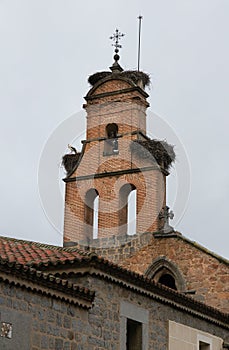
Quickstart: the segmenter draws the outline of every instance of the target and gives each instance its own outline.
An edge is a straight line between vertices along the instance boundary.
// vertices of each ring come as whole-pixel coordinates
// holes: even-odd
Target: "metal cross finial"
[[[119,44],[120,39],[126,34],[121,33],[118,29],[116,29],[114,34],[109,38],[115,42],[111,45],[115,47],[115,52],[117,53],[119,52],[119,48],[123,47]]]

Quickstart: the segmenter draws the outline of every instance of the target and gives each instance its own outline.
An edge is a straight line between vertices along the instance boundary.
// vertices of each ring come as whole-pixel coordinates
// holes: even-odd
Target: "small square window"
[[[198,350],[210,350],[210,344],[208,343],[202,342],[204,341],[199,341],[199,346]]]

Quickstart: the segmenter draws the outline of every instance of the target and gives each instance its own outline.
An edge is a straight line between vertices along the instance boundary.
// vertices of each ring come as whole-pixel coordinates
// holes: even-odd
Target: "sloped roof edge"
[[[146,92],[146,91],[141,88],[136,84],[129,78],[121,76],[118,74],[111,74],[111,75],[104,78],[98,81],[88,92],[84,98],[87,100],[94,98],[105,96],[110,94],[113,92],[113,93],[128,92],[134,90],[132,89],[139,91],[143,96],[147,98],[149,96]],[[130,86],[130,88],[104,93],[98,94],[99,95],[94,95],[94,93],[98,87],[107,82],[114,80],[120,80],[125,82],[129,84]]]
[[[38,292],[44,294],[49,295],[57,299],[62,299],[68,302],[74,303],[84,308],[89,308],[93,302],[95,293],[87,288],[82,287],[65,279],[53,275],[53,274],[40,271],[30,267],[15,263],[10,263],[0,260],[0,280],[29,289],[34,292]],[[27,283],[32,281],[32,285]]]
[[[82,260],[74,267],[73,263],[68,270],[67,266],[59,271],[55,269],[55,273],[62,274],[60,273],[66,274],[73,273],[81,275],[81,268],[83,276],[86,273],[120,284],[126,288],[131,289],[141,294],[153,296],[153,298],[161,301],[166,304],[169,304],[180,309],[186,310],[190,313],[195,313],[198,317],[207,318],[212,322],[219,324],[227,325],[228,330],[229,328],[229,314],[224,313],[217,309],[195,300],[191,297],[155,282],[145,276],[126,269],[105,259],[94,254],[90,258]]]
[[[64,248],[26,241],[13,239],[9,241],[30,244],[39,247],[50,249],[50,247],[55,250],[62,252],[66,251],[73,254],[71,258],[66,258],[63,260],[51,260],[48,262],[40,262],[31,266],[26,264],[21,264],[15,261],[14,262],[0,257],[0,271],[9,275],[13,274],[24,280],[36,282],[38,285],[47,286],[51,289],[58,290],[66,294],[78,295],[83,299],[92,300],[94,292],[83,289],[75,284],[69,284],[68,280],[60,278],[53,274],[60,274],[67,271],[77,272],[82,268],[92,268],[93,274],[97,276],[102,276],[107,279],[124,286],[135,290],[143,294],[153,293],[155,298],[167,303],[171,304],[175,307],[184,308],[189,312],[193,311],[201,317],[206,316],[211,322],[222,323],[229,328],[229,314],[223,313],[217,309],[195,300],[183,294],[156,283],[144,276],[124,268],[93,253],[84,252],[82,256],[78,256],[79,249],[73,247],[69,248]],[[40,267],[43,270],[49,268],[49,272],[39,271]],[[75,257],[74,251],[77,253]],[[54,268],[55,272],[51,270]]]
[[[167,234],[163,234],[159,232],[154,233],[154,237],[157,238],[169,239],[173,238],[182,240],[198,249],[207,254],[215,258],[226,265],[228,265],[229,267],[229,260],[217,254],[206,248],[200,244],[195,241],[193,241],[190,239],[186,237],[181,233],[177,231],[171,235]]]

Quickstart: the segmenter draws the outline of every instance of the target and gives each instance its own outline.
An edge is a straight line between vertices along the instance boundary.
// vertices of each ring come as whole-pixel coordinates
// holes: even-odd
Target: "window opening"
[[[210,350],[210,344],[208,343],[202,342],[204,341],[199,341],[199,346],[198,350]]]
[[[98,238],[98,217],[99,201],[99,197],[98,193],[96,189],[91,189],[87,191],[85,198],[85,219],[87,235],[90,238],[94,239]]]
[[[173,288],[174,289],[183,292],[187,290],[184,278],[177,266],[174,262],[168,260],[164,257],[159,257],[155,259],[145,272],[145,273],[148,278],[152,279],[156,282],[159,282]],[[171,282],[167,281],[160,280],[161,277],[166,274],[172,276],[172,280],[170,277]]]
[[[127,319],[127,325],[126,330],[127,328],[126,341],[126,350],[142,350],[142,323],[135,321],[131,319]]]
[[[112,155],[117,154],[119,153],[118,146],[118,141],[117,137],[118,131],[118,125],[114,123],[113,123],[106,125],[106,132],[107,138],[104,143],[104,156],[107,155]]]
[[[136,189],[134,189],[129,193],[128,198],[127,217],[127,233],[128,235],[132,235],[136,234],[136,197],[137,193]]]
[[[99,196],[97,195],[94,201],[94,205],[93,220],[93,239],[97,239],[98,237],[98,218],[99,202]]]
[[[119,194],[120,201],[119,206],[119,230],[120,234],[125,234],[132,235],[136,234],[137,206],[137,191],[134,185],[130,184],[125,184],[125,185],[121,187]]]
[[[174,277],[171,275],[167,273],[165,274],[164,274],[159,278],[158,282],[172,289],[177,290],[177,289]]]
[[[121,300],[120,307],[120,349],[125,350],[144,350],[149,348],[149,310],[143,308],[138,305]]]

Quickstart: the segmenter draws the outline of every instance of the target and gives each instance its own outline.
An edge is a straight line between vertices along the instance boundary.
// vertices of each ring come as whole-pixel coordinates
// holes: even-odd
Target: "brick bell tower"
[[[116,40],[114,62],[109,71],[95,73],[89,77],[89,82],[92,86],[85,98],[86,102],[83,106],[87,114],[87,121],[86,140],[82,141],[83,146],[80,153],[74,152],[63,157],[63,161],[67,174],[64,180],[66,184],[64,230],[64,245],[77,245],[103,248],[118,245],[121,240],[126,242],[146,232],[156,232],[163,230],[165,215],[162,215],[166,208],[166,179],[169,167],[175,158],[173,147],[163,141],[151,140],[146,134],[146,110],[149,106],[145,89],[150,82],[148,74],[138,71],[124,71],[119,64],[118,44]],[[130,197],[133,193],[132,200],[132,208],[130,208]],[[131,227],[131,217],[134,222]]]

